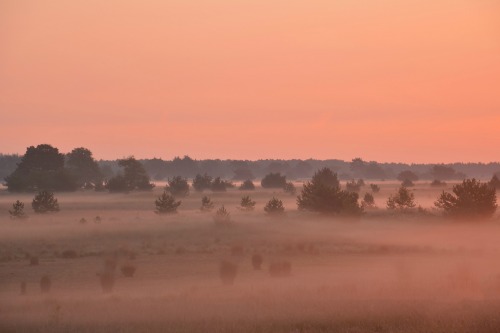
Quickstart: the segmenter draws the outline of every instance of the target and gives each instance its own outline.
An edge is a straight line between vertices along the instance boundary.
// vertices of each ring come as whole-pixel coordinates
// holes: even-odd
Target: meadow
[[[443,188],[431,187],[428,182],[417,182],[413,189],[417,203],[428,210],[426,214],[393,214],[385,209],[386,198],[397,190],[399,182],[378,182],[382,190],[374,195],[377,208],[369,210],[361,217],[348,219],[298,211],[295,196],[259,187],[254,191],[229,190],[221,193],[192,193],[184,198],[177,214],[165,216],[154,215],[154,200],[162,193],[162,183],[151,191],[116,194],[94,192],[56,193],[62,211],[52,214],[35,214],[29,208],[33,194],[13,194],[0,189],[0,332],[272,332],[295,333],[322,332],[500,332],[500,288],[500,219],[498,214],[490,221],[453,221],[443,218],[431,206]],[[225,226],[215,225],[212,212],[200,212],[202,195],[209,195],[218,207],[224,205],[231,214],[232,224]],[[98,276],[111,260],[117,265],[115,285],[111,293],[103,293]],[[262,208],[274,195],[283,201],[287,213],[282,217],[267,217]],[[218,267],[223,260],[237,266],[237,275],[232,285],[221,283]],[[25,202],[29,219],[11,220],[7,211],[16,199]],[[268,268],[278,262],[288,262],[292,270],[284,276],[273,276]],[[257,203],[255,210],[247,212],[237,209],[242,196],[249,194]],[[50,276],[51,288],[46,294],[40,291],[41,276]],[[125,277],[119,270],[124,264],[137,268],[133,277]],[[251,259],[255,253],[263,257],[262,269],[253,269]],[[25,294],[21,295],[21,285],[25,282]],[[33,257],[38,257],[38,263],[30,262]]]

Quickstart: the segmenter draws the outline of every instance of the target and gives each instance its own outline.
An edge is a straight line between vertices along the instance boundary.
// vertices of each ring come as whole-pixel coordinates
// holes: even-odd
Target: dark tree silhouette
[[[357,193],[360,191],[361,187],[361,186],[358,182],[353,179],[354,180],[348,181],[346,183],[346,190],[350,192],[354,192]]]
[[[462,179],[466,176],[462,173],[457,173],[452,167],[441,164],[442,165],[434,165],[431,170],[431,175],[432,175],[434,179],[441,180]]]
[[[497,207],[496,198],[496,191],[487,183],[482,183],[475,179],[466,179],[460,184],[454,185],[451,193],[443,191],[439,198],[435,203],[436,207],[443,209],[445,214],[451,217],[458,218],[490,218],[495,212]]]
[[[291,182],[287,182],[284,187],[284,192],[291,195],[295,195],[297,190],[296,189],[295,185]]]
[[[282,201],[274,197],[270,200],[269,200],[267,204],[265,205],[264,210],[267,214],[272,215],[281,215],[284,213],[285,209]]]
[[[265,176],[261,181],[261,186],[264,188],[283,188],[286,184],[286,176],[282,176],[279,172],[277,173],[270,173]]]
[[[251,180],[255,178],[251,170],[247,167],[240,167],[233,170],[234,173],[233,180],[240,180],[251,179]]]
[[[332,172],[330,168],[323,168],[314,174],[311,181],[307,182],[304,186],[301,193],[297,199],[298,209],[331,214],[336,214],[357,215],[362,213],[362,209],[358,203],[358,194],[354,192],[344,191],[340,189],[340,184],[336,174]]]
[[[446,186],[446,182],[442,181],[435,179],[437,180],[433,180],[430,185],[434,187],[442,187]]]
[[[255,188],[255,186],[251,180],[246,180],[240,185],[239,190],[254,190]]]
[[[375,206],[375,203],[373,194],[369,193],[365,193],[364,198],[363,196],[362,204],[361,204],[363,208],[371,208]]]
[[[242,210],[249,211],[253,210],[255,208],[256,202],[251,199],[250,196],[246,196],[242,197],[240,204]]]
[[[102,177],[101,172],[99,166],[97,162],[93,157],[91,151],[85,148],[76,148],[66,155],[66,165],[70,173],[76,181],[78,187],[93,188],[98,184],[102,183]]]
[[[39,191],[35,196],[32,202],[32,207],[35,213],[42,213],[57,212],[60,210],[59,205],[57,200],[52,192],[44,191]]]
[[[224,180],[223,181],[220,177],[216,177],[213,181],[211,185],[211,190],[214,192],[223,192],[227,190],[227,187],[231,187],[233,185],[231,183]]]
[[[22,219],[27,217],[24,211],[24,207],[25,207],[24,203],[23,203],[18,200],[16,202],[12,204],[12,210],[9,210],[9,215],[10,213],[11,218],[16,219]]]
[[[186,179],[181,177],[182,176],[176,176],[168,180],[168,185],[167,183],[166,190],[169,192],[174,196],[179,197],[185,197],[189,195],[189,185]]]
[[[227,225],[231,224],[231,220],[230,213],[226,210],[224,206],[221,206],[216,212],[214,216],[214,222],[218,225]]]
[[[212,200],[207,196],[203,196],[201,202],[202,204],[200,209],[203,211],[210,211],[214,208],[214,204]]]
[[[118,160],[118,165],[123,168],[123,174],[120,174],[112,178],[107,182],[106,187],[110,192],[125,192],[135,190],[151,190],[154,186],[154,184],[150,183],[150,179],[142,164],[133,157],[130,157],[126,159],[122,159]]]
[[[58,149],[46,144],[41,144],[36,147],[32,146],[28,147],[25,154],[22,158],[15,171],[5,179],[9,191],[14,192],[28,192],[40,190],[69,191],[76,191],[77,185],[74,179],[64,167],[64,156]]]
[[[414,194],[407,188],[403,186],[401,186],[396,194],[390,196],[387,201],[387,208],[391,210],[405,210],[417,207],[416,206],[414,198]]]
[[[205,173],[204,175],[198,174],[195,177],[192,184],[194,189],[199,192],[210,189],[212,184],[212,177]]]
[[[181,201],[176,201],[174,196],[171,195],[165,190],[162,195],[155,200],[155,213],[162,215],[163,214],[170,214],[177,213],[177,208],[181,205]]]
[[[418,181],[419,179],[418,175],[413,172],[410,170],[406,170],[401,172],[400,172],[397,177],[398,180],[403,181],[407,180],[407,179],[411,181]]]
[[[405,179],[404,181],[403,179],[402,186],[405,187],[413,187],[414,185],[413,181],[409,179]]]
[[[376,193],[380,192],[380,186],[376,184],[370,184],[371,191],[374,193]]]

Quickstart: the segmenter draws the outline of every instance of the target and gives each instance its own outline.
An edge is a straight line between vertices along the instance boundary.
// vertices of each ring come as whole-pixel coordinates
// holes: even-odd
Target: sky
[[[170,158],[187,155],[197,159],[334,158],[349,160],[356,157],[383,162],[500,162],[500,0],[207,0],[0,0],[0,152],[23,154],[27,146],[50,143],[65,153],[76,147],[87,147],[96,158],[111,159],[132,155],[138,158]]]

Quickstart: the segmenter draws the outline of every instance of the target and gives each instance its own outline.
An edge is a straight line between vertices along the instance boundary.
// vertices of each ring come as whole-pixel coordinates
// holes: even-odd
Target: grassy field
[[[384,209],[386,199],[399,185],[394,182],[379,182],[383,190],[374,196],[379,209],[371,210],[359,219],[342,219],[297,211],[295,197],[264,189],[243,193],[235,189],[222,193],[192,193],[182,201],[179,213],[173,216],[154,215],[154,200],[162,192],[160,186],[151,192],[120,194],[86,192],[57,194],[62,212],[44,216],[36,216],[29,207],[33,195],[0,193],[0,332],[283,332],[290,333],[323,332],[500,332],[500,288],[500,220],[497,216],[490,222],[452,222],[438,216],[416,215],[392,215]],[[209,194],[217,206],[224,205],[231,212],[232,226],[216,226],[212,214],[199,211],[202,195]],[[416,202],[429,210],[443,188],[433,188],[422,182],[414,188]],[[115,287],[111,293],[102,293],[98,274],[102,273],[107,260],[117,263]],[[283,200],[287,215],[280,218],[267,217],[262,208],[273,195]],[[237,264],[237,275],[233,285],[224,285],[219,278],[219,264],[224,260]],[[16,199],[25,201],[30,218],[25,220],[10,220],[7,211]],[[284,261],[291,263],[291,275],[284,277],[274,277],[269,273],[268,265]],[[258,204],[253,212],[241,212],[237,207],[242,194],[250,194]],[[40,293],[40,278],[45,275],[50,277],[52,284],[50,293]],[[261,270],[253,270],[251,258],[257,252],[265,259]],[[135,266],[137,270],[132,278],[121,275],[120,267],[126,264]],[[31,256],[39,257],[39,265],[30,265]],[[26,283],[26,295],[20,295],[22,281]],[[97,215],[102,219],[100,223],[93,222]]]

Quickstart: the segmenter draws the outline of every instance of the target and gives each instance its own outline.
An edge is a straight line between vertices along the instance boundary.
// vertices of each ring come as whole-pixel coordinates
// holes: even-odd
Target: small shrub
[[[409,179],[405,179],[405,181],[404,179],[401,185],[404,187],[413,187],[414,185],[413,181]]]
[[[261,181],[261,186],[264,188],[283,188],[286,184],[286,176],[282,176],[279,172],[277,173],[270,173],[265,176]]]
[[[130,264],[129,264],[122,265],[121,270],[123,276],[128,277],[133,277],[136,271],[136,267],[134,265]]]
[[[100,224],[102,220],[100,216],[96,216],[94,219],[94,223],[99,224]]]
[[[374,196],[370,193],[365,193],[365,194],[362,201],[362,207],[365,208],[371,208],[375,206]]]
[[[183,197],[188,196],[189,192],[189,185],[186,179],[179,176],[172,177],[174,178],[168,180],[168,184],[165,189],[166,191],[170,192],[171,195],[175,197]]]
[[[216,177],[213,181],[211,185],[211,190],[214,192],[225,192],[229,186],[229,182],[226,181],[221,179],[220,177]]]
[[[84,218],[81,218],[79,221],[79,223],[84,224],[88,223],[86,222],[88,221]]]
[[[10,213],[11,218],[16,219],[22,219],[27,217],[24,211],[24,207],[25,207],[24,203],[23,203],[18,200],[16,202],[12,204],[12,210],[9,210],[9,215]]]
[[[231,262],[227,261],[222,261],[219,267],[219,275],[223,284],[228,285],[233,285],[237,274],[237,265]]]
[[[295,185],[291,182],[287,182],[284,187],[284,192],[291,195],[295,195],[297,191]]]
[[[380,186],[376,184],[370,184],[371,191],[374,193],[376,193],[380,192]]]
[[[275,262],[270,264],[269,269],[271,276],[276,277],[286,277],[291,275],[291,263],[287,261],[278,261],[280,262]]]
[[[103,293],[111,293],[114,287],[115,283],[115,278],[114,273],[109,271],[104,271],[106,272],[100,273],[98,274],[100,283]]]
[[[255,271],[256,270],[260,270],[263,263],[263,259],[262,255],[258,254],[253,254],[251,261],[252,261],[252,265]]]
[[[48,293],[50,290],[52,285],[50,277],[46,275],[43,275],[40,281],[40,288],[42,293]]]
[[[264,210],[267,214],[272,215],[280,215],[284,214],[285,209],[281,200],[278,199],[274,197],[270,200],[269,200],[267,204],[265,205]]]
[[[200,210],[203,211],[212,211],[214,207],[214,204],[212,200],[207,196],[203,196],[201,200],[201,206]]]
[[[389,197],[387,201],[387,208],[391,210],[399,209],[400,210],[410,209],[416,207],[416,204],[414,199],[414,195],[407,187],[401,186],[396,194]]]
[[[60,210],[59,205],[57,200],[52,192],[44,191],[39,191],[35,196],[32,202],[32,206],[33,210],[37,213],[42,213],[57,212]]]
[[[216,212],[214,218],[215,223],[219,225],[226,225],[231,223],[230,213],[226,210],[224,206],[221,206]]]
[[[155,213],[160,215],[165,214],[172,214],[177,213],[177,208],[181,205],[181,201],[175,201],[175,197],[167,193],[166,189],[161,196],[156,200],[155,201],[155,207],[156,205]]]
[[[239,190],[255,190],[255,186],[251,180],[246,180],[240,185]]]
[[[446,182],[442,181],[435,179],[437,180],[433,180],[430,185],[434,187],[445,187],[447,185]]]
[[[252,200],[251,200],[250,196],[246,196],[242,197],[240,204],[241,209],[246,211],[250,211],[254,209],[256,204],[256,202]]]

